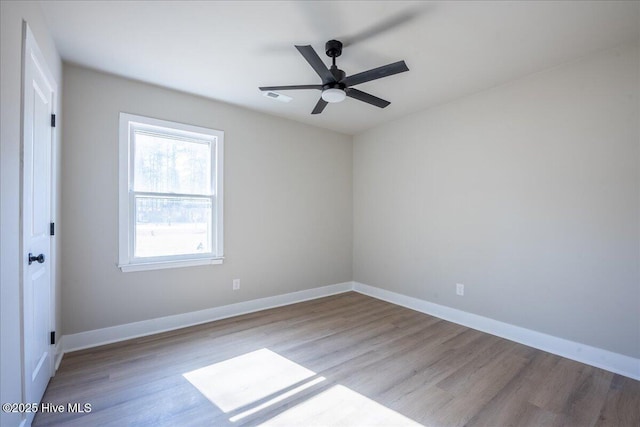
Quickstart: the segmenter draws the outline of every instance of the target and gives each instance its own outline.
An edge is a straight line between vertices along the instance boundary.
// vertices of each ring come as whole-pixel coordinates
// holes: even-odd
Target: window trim
[[[118,198],[119,202],[118,211],[119,216],[118,267],[124,272],[162,269],[206,265],[222,264],[224,259],[223,194],[224,132],[218,130],[137,115],[121,112],[119,116],[119,141]],[[163,128],[163,133],[183,138],[203,139],[203,134],[216,139],[212,146],[212,193],[215,200],[212,209],[212,228],[216,236],[212,243],[212,254],[192,254],[156,257],[142,259],[133,257],[133,236],[135,212],[132,200],[134,194],[131,188],[133,169],[131,137],[134,128]],[[168,127],[171,131],[165,132]]]

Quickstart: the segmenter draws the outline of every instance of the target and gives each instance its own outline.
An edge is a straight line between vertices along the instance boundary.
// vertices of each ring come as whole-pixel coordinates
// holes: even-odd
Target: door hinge
[[[51,345],[55,344],[55,331],[51,331],[50,334],[50,343]]]
[[[56,116],[55,114],[51,114],[51,127],[56,127]]]
[[[55,234],[55,224],[56,223],[52,222],[50,224],[50,236],[54,236]]]

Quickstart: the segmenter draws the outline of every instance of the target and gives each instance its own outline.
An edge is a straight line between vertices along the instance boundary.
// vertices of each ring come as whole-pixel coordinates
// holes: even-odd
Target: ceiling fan
[[[388,106],[390,102],[354,88],[353,86],[399,73],[409,71],[405,61],[400,61],[349,76],[342,70],[338,69],[336,65],[336,58],[342,54],[343,44],[337,40],[329,40],[325,46],[326,54],[332,58],[332,67],[328,69],[311,45],[295,46],[302,55],[322,80],[322,84],[311,85],[274,86],[258,87],[262,91],[293,90],[307,89],[322,90],[321,96],[311,114],[320,114],[328,103],[338,103],[349,97],[382,108]]]

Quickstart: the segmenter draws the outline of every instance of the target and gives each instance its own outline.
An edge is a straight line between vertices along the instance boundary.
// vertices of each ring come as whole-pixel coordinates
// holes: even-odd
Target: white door
[[[23,236],[23,310],[25,403],[40,402],[53,371],[53,347],[50,343],[51,319],[51,269],[52,271],[50,224],[52,217],[51,201],[52,187],[52,156],[53,134],[51,119],[56,88],[41,53],[29,28],[25,25],[24,36],[23,139],[23,184],[22,188],[23,206],[22,220]],[[30,424],[33,415],[27,419]]]

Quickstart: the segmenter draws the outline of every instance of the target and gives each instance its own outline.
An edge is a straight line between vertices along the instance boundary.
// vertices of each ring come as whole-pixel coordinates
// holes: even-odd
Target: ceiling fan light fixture
[[[329,103],[337,103],[341,102],[346,98],[346,94],[344,90],[336,88],[330,88],[323,91],[321,96],[323,100]]]

